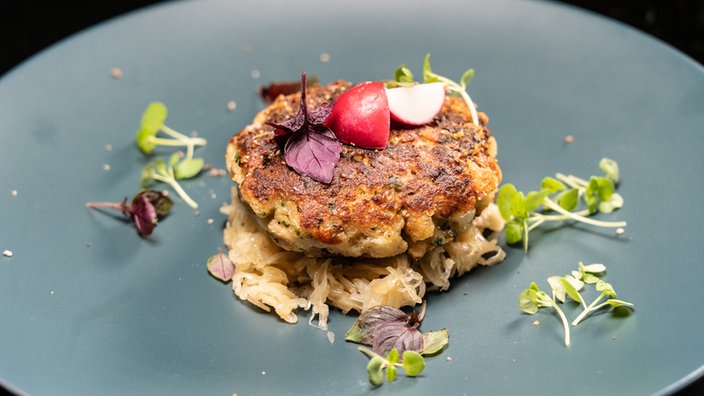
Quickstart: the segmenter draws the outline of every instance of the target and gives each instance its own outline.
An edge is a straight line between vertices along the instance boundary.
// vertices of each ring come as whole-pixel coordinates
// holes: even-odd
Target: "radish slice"
[[[433,83],[419,84],[409,87],[401,87],[386,89],[391,119],[404,124],[414,126],[423,125],[432,121],[433,117],[439,113],[445,100],[445,87],[443,82],[435,82]]]

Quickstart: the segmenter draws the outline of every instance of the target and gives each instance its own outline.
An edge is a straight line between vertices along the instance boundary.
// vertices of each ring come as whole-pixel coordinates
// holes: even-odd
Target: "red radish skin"
[[[323,124],[333,131],[340,142],[368,149],[382,149],[387,146],[390,129],[390,116],[388,99],[383,84],[379,82],[366,82],[355,86],[339,96],[334,104],[330,115]]]
[[[426,124],[433,120],[434,116],[440,112],[445,99],[445,87],[443,82],[436,82],[434,83],[419,84],[409,87],[403,87],[391,88],[386,90],[391,118],[395,121],[406,125],[417,126]]]

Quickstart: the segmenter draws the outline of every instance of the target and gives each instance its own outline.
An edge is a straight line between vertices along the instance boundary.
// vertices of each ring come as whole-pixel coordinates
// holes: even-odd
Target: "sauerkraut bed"
[[[362,312],[374,306],[385,305],[397,307],[412,306],[420,303],[428,290],[447,290],[450,286],[450,279],[468,272],[478,265],[489,266],[499,263],[505,258],[505,252],[497,243],[497,237],[504,223],[495,205],[491,204],[474,219],[472,227],[454,241],[437,248],[428,253],[418,262],[412,262],[406,254],[378,259],[331,257],[308,257],[301,253],[285,251],[276,245],[251,216],[248,208],[240,202],[237,187],[232,188],[232,204],[224,205],[221,210],[228,218],[224,231],[224,242],[228,250],[228,255],[236,267],[232,282],[234,294],[268,312],[272,310],[284,321],[295,324],[298,320],[298,310],[310,311],[309,323],[326,330],[330,307],[337,308],[346,314],[351,311]]]

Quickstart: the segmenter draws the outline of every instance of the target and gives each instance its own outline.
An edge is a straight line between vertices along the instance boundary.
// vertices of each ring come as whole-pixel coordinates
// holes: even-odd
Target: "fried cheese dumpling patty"
[[[480,126],[473,125],[467,104],[460,98],[448,95],[441,110],[430,123],[417,127],[403,126],[392,123],[388,145],[384,150],[373,150],[345,145],[330,184],[321,183],[298,173],[285,164],[282,145],[275,137],[275,128],[265,122],[280,123],[294,116],[299,109],[300,94],[280,96],[254,118],[253,122],[230,140],[226,152],[227,167],[233,180],[238,184],[241,201],[248,206],[263,228],[281,248],[290,251],[303,252],[310,256],[340,255],[350,257],[390,257],[406,252],[416,259],[433,249],[453,240],[471,226],[471,220],[493,200],[501,179],[501,171],[496,160],[497,143],[486,125],[487,117],[480,112]],[[337,81],[327,85],[308,87],[307,92],[308,109],[313,109],[325,102],[330,102],[352,86],[351,82]]]

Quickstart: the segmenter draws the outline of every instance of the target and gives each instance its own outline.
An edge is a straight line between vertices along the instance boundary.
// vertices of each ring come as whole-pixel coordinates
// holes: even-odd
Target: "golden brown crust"
[[[392,125],[388,147],[382,150],[371,150],[345,145],[331,183],[325,184],[300,175],[286,165],[280,145],[274,137],[274,128],[264,124],[265,121],[281,122],[293,116],[299,108],[299,94],[278,97],[271,105],[256,116],[253,123],[232,138],[227,148],[226,159],[231,176],[239,185],[242,200],[250,206],[277,243],[287,250],[304,251],[312,255],[331,253],[352,256],[386,257],[401,253],[408,249],[408,244],[430,246],[451,240],[469,220],[492,200],[501,178],[501,172],[496,160],[496,143],[485,123],[487,117],[481,113],[482,127],[472,125],[470,112],[462,99],[448,96],[441,111],[431,123],[418,127]],[[352,85],[341,80],[325,86],[309,88],[307,92],[309,109],[334,98]]]

